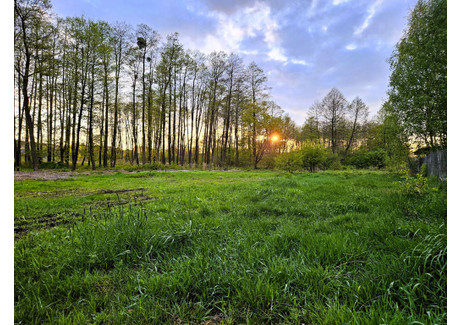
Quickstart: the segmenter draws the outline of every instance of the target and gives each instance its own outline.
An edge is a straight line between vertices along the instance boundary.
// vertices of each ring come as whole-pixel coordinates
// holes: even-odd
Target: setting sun
[[[278,136],[277,135],[273,135],[271,139],[273,142],[279,141],[278,140]]]

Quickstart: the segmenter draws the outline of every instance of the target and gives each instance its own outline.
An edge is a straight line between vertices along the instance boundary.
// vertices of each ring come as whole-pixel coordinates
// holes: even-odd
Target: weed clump
[[[411,196],[416,195],[421,196],[427,193],[429,189],[427,182],[427,178],[422,175],[422,173],[418,173],[414,176],[409,175],[409,170],[406,169],[403,173],[403,181],[399,182],[400,186],[399,190],[402,195]]]

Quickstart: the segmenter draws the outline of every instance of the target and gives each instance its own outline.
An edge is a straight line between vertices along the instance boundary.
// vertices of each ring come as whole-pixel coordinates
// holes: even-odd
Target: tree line
[[[274,132],[283,137],[296,125],[270,98],[270,91],[264,71],[254,61],[246,65],[238,54],[217,52],[206,55],[200,52],[184,49],[176,32],[162,40],[158,32],[143,23],[135,28],[123,22],[112,24],[80,17],[59,18],[52,15],[50,2],[43,0],[15,0],[15,166],[19,167],[22,163],[31,164],[36,170],[42,162],[59,162],[76,170],[77,163],[86,163],[92,166],[115,167],[118,159],[124,159],[133,164],[190,164],[239,165],[241,151],[250,153],[252,163],[255,168],[270,146],[269,135]]]
[[[140,24],[135,27],[123,22],[111,24],[82,17],[56,17],[48,0],[14,0],[15,75],[14,161],[17,168],[24,164],[37,169],[45,162],[53,162],[76,169],[78,164],[96,167],[115,167],[120,160],[136,165],[145,164],[236,166],[258,166],[262,158],[301,148],[306,142],[328,148],[332,155],[345,160],[358,149],[369,151],[381,149],[394,161],[407,159],[410,143],[416,140],[430,150],[447,147],[447,109],[446,0],[420,0],[411,14],[408,27],[389,61],[392,70],[388,98],[376,117],[369,121],[369,108],[359,96],[350,101],[335,87],[321,100],[317,101],[309,108],[304,125],[299,128],[271,98],[266,74],[254,61],[246,65],[240,55],[216,51],[208,55],[183,48],[177,32],[163,37],[148,25]]]

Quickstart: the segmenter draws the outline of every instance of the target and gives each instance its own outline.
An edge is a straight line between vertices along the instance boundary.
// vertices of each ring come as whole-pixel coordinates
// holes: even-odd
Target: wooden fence
[[[442,150],[429,154],[424,157],[420,158],[420,165],[425,164],[426,166],[427,173],[430,177],[432,175],[437,177],[442,181],[447,181],[447,149]]]

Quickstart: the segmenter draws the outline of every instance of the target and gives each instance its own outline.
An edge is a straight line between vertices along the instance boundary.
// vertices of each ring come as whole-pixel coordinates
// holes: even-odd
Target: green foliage
[[[408,169],[406,169],[403,176],[404,180],[400,182],[400,193],[404,195],[416,195],[420,196],[427,193],[429,189],[426,176],[425,178],[422,173],[418,173],[414,176],[411,176]]]
[[[380,149],[382,149],[386,151],[390,159],[389,164],[391,165],[395,164],[397,165],[406,162],[409,155],[409,139],[404,130],[402,123],[392,111],[387,102],[378,113],[378,122],[371,122],[368,126],[368,135],[366,146],[369,151]]]
[[[376,151],[371,151],[367,153],[367,159],[369,166],[371,166],[379,168],[379,169],[384,167],[387,165],[388,157],[387,153],[383,150],[374,150]]]
[[[314,172],[316,168],[320,167],[324,163],[326,162],[328,151],[325,147],[319,144],[312,142],[307,142],[305,146],[302,148],[301,152],[303,164],[303,167],[308,169],[312,172]]]
[[[382,149],[376,149],[378,150],[368,152],[361,150],[354,152],[351,156],[347,158],[347,164],[353,165],[357,168],[364,168],[375,167],[380,169],[386,166],[388,162],[388,156],[386,152]]]
[[[340,159],[334,159],[329,168],[329,169],[334,170],[340,170],[342,169],[342,165],[340,161]]]
[[[291,152],[285,153],[278,155],[275,159],[275,165],[276,169],[282,170],[291,173],[301,170],[303,166],[303,158],[301,152],[297,151],[293,151]]]
[[[401,163],[397,164],[393,163],[388,165],[389,166],[385,169],[392,173],[399,174],[397,175],[402,176],[405,174],[405,170],[408,169],[408,164],[406,161],[405,163]]]
[[[265,168],[270,169],[275,169],[276,167],[276,161],[279,155],[275,153],[270,153],[272,154],[267,154],[262,161],[264,165]]]
[[[252,165],[252,154],[250,150],[246,149],[241,149],[239,153],[239,166],[246,167],[248,167]]]
[[[341,169],[341,163],[340,159],[339,154],[338,154],[328,150],[326,154],[326,158],[322,166],[325,170],[331,169],[333,170],[337,170]],[[338,168],[339,169],[334,169],[334,168]]]
[[[420,173],[423,177],[427,177],[428,175],[427,169],[427,165],[425,163],[423,164],[422,165],[420,169]]]
[[[313,141],[318,141],[321,135],[320,132],[320,126],[319,121],[314,117],[316,116],[309,116],[305,121],[301,129],[301,136],[302,140]],[[321,107],[320,106],[317,102],[317,107]]]
[[[398,44],[390,60],[390,65],[392,72],[390,79],[389,99],[388,103],[391,109],[401,121],[404,128],[408,134],[417,136],[420,140],[424,140],[426,145],[432,147],[439,145],[444,148],[447,144],[447,0],[419,0],[411,13],[406,31]]]

